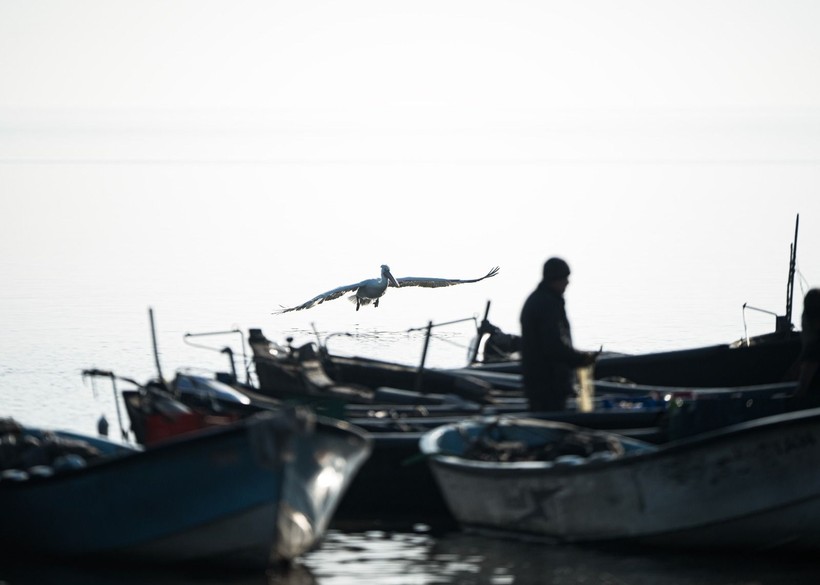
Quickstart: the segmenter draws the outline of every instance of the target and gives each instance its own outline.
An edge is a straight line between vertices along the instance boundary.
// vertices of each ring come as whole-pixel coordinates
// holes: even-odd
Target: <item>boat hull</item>
[[[533,536],[557,542],[636,541],[647,544],[701,548],[820,549],[820,413],[820,409],[759,419],[672,443],[613,460],[564,465],[535,462],[506,463],[469,460],[440,450],[444,443],[453,449],[455,427],[438,429],[424,436],[421,445],[448,505],[458,522],[469,529]]]
[[[721,344],[692,348],[630,355],[620,354],[602,355],[595,364],[594,375],[596,380],[625,380],[637,384],[676,387],[734,387],[767,384],[797,379],[795,367],[801,348],[799,332],[789,332],[784,334],[771,334],[754,338],[748,343]],[[473,363],[466,369],[475,371],[478,376],[484,371],[488,377],[493,374],[520,375],[521,369],[520,360],[503,362]]]
[[[76,557],[112,557],[163,563],[198,563],[255,568],[290,560],[314,547],[324,534],[331,517],[352,477],[370,453],[370,439],[346,425],[312,425],[308,422],[288,420],[285,413],[263,413],[226,427],[209,429],[146,449],[130,449],[121,455],[47,477],[32,477],[23,481],[0,480],[0,542],[3,546],[40,554]]]

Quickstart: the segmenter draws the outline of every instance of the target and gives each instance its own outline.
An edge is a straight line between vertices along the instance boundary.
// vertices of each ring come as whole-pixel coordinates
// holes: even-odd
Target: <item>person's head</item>
[[[820,320],[820,289],[814,288],[808,291],[804,298],[802,320],[805,328],[806,323],[812,323],[817,324]]]
[[[543,267],[543,281],[551,288],[560,294],[563,294],[569,282],[570,269],[568,265],[563,259],[556,257],[551,257],[545,263]]]

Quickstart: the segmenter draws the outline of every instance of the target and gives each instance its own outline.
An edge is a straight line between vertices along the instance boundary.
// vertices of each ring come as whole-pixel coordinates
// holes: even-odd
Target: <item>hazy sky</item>
[[[584,1],[580,2],[451,0],[306,2],[181,0],[2,0],[0,10],[0,107],[279,108],[384,109],[447,108],[461,111],[479,107],[484,114],[521,108],[748,107],[817,107],[820,102],[820,34],[820,4],[809,0]]]
[[[795,215],[801,213],[804,262],[815,266],[820,244],[820,2],[791,0],[471,1],[436,0],[308,2],[176,0],[0,0],[0,213],[6,221],[0,237],[0,266],[21,288],[30,276],[61,274],[81,278],[116,268],[131,283],[147,276],[207,273],[216,266],[254,275],[259,315],[281,304],[297,304],[328,288],[374,275],[385,262],[400,276],[473,277],[500,263],[503,274],[469,301],[474,307],[490,296],[508,299],[507,324],[515,326],[518,309],[546,256],[562,253],[578,268],[576,289],[594,296],[595,284],[628,273],[635,289],[692,282],[691,272],[707,269],[714,287],[726,279],[748,289],[747,274],[731,274],[732,253],[760,258],[760,274],[777,274],[777,302]]]
[[[820,35],[816,35],[820,4],[808,0],[775,2],[750,0],[681,1],[653,0],[562,2],[548,1],[370,1],[316,2],[218,1],[3,0],[0,4],[0,160],[85,158],[94,159],[345,160],[507,160],[647,158],[761,158],[810,159],[817,153],[816,141],[793,137],[806,129],[807,114],[815,132],[820,114]],[[41,133],[69,127],[82,133],[44,147]],[[129,135],[129,143],[110,144],[111,131]],[[214,131],[241,132],[221,139],[201,134]],[[153,140],[143,132],[161,130],[163,140]],[[688,141],[694,136],[702,140],[693,148]],[[630,139],[628,152],[620,142]]]

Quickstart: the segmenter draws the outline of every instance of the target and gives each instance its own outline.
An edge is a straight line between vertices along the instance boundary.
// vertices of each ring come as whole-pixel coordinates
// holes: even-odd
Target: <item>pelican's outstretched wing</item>
[[[288,308],[283,308],[274,312],[273,314],[280,314],[292,311],[308,309],[317,304],[320,304],[326,301],[333,300],[338,298],[347,292],[355,291],[367,281],[363,281],[358,283],[344,286],[341,286],[316,296],[313,298],[300,305]]]
[[[405,277],[396,279],[401,287],[415,286],[426,287],[443,287],[466,283],[471,283],[495,276],[499,272],[500,267],[494,267],[484,276],[474,279],[453,279],[439,278],[417,277]]]

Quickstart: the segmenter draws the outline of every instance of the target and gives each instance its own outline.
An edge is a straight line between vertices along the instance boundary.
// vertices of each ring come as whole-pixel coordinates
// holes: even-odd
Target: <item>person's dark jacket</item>
[[[549,411],[564,410],[567,397],[573,394],[574,369],[586,364],[585,354],[574,349],[563,297],[549,287],[543,280],[525,302],[520,316],[522,369],[524,388],[532,411]]]
[[[807,408],[820,406],[820,289],[810,289],[804,299],[804,307],[801,322],[801,340],[802,346],[799,358],[800,370],[797,398],[805,402]]]

